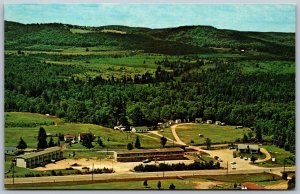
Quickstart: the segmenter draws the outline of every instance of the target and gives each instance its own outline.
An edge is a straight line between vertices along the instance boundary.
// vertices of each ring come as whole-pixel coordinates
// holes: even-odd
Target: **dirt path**
[[[257,163],[264,162],[271,160],[271,156],[269,152],[264,148],[260,148],[260,152],[264,154],[264,155],[267,157],[263,159],[259,159],[256,161]]]
[[[147,135],[143,134],[139,133],[141,134],[137,134],[143,136],[157,140],[158,140],[161,141],[159,140],[161,139],[157,138]]]
[[[287,183],[287,181],[283,182],[277,184],[265,186],[266,189],[275,190],[286,190],[288,186]]]
[[[157,132],[159,131],[150,131],[150,133],[156,135],[160,137],[165,137]],[[172,143],[174,142],[175,144],[182,145],[180,144],[176,141],[175,141],[172,139],[166,137],[166,139]]]
[[[170,127],[172,132],[173,136],[175,139],[177,143],[177,144],[182,145],[189,146],[189,148],[191,148],[201,152],[201,153],[205,153],[211,155],[210,151],[205,150],[200,148],[200,147],[188,145],[182,141],[179,137],[176,132],[176,128],[179,126],[186,125],[193,125],[193,123],[183,123],[185,124],[180,124],[174,125]]]
[[[194,181],[196,182],[191,182],[195,184],[195,189],[197,189],[204,190],[209,189],[214,186],[221,185],[223,184],[223,182],[213,181],[215,182],[209,181]]]

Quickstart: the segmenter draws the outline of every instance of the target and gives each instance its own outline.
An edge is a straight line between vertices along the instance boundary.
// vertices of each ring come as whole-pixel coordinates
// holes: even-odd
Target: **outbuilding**
[[[238,144],[237,151],[239,151],[241,153],[259,153],[260,151],[259,152],[259,147],[258,145],[244,144]]]

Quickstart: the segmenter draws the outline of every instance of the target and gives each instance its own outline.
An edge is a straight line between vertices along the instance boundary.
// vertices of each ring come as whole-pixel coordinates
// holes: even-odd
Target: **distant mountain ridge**
[[[249,32],[218,29],[211,26],[183,26],[172,28],[155,29],[140,27],[132,27],[116,25],[112,25],[96,27],[79,26],[73,25],[56,23],[42,24],[23,24],[9,21],[5,21],[5,49],[12,49],[23,48],[29,45],[35,44],[63,46],[80,46],[85,47],[101,45],[118,46],[125,49],[137,49],[155,53],[172,54],[190,54],[208,52],[212,52],[211,47],[216,47],[236,49],[255,50],[274,54],[282,56],[294,57],[295,53],[295,33],[269,32]],[[84,29],[86,33],[72,33],[70,29]],[[112,33],[115,31],[120,33]]]

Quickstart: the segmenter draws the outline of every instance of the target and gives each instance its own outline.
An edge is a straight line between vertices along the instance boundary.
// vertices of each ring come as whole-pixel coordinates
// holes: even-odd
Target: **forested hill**
[[[214,49],[208,49],[212,47],[223,48],[228,48],[232,50],[249,50],[274,54],[278,56],[294,58],[295,52],[295,33],[259,32],[244,32],[229,30],[223,30],[208,26],[185,26],[174,28],[155,29],[136,27],[119,26],[113,25],[109,26],[93,27],[78,26],[54,23],[50,24],[28,24],[26,25],[14,22],[5,21],[5,45],[6,49],[30,49],[30,45],[34,44],[43,47],[43,45],[72,46],[79,46],[84,47],[105,45],[103,46],[118,46],[123,49],[130,49],[143,50],[146,52],[168,54],[184,54],[207,53],[214,52]]]
[[[224,122],[229,125],[252,127],[253,132],[248,134],[249,138],[238,137],[235,142],[264,142],[277,145],[295,153],[295,33],[257,32],[243,32],[217,29],[209,26],[186,26],[174,28],[156,29],[119,26],[86,27],[61,24],[32,24],[28,25],[5,21],[5,111],[32,112],[55,115],[68,121],[90,123],[111,127],[118,124],[153,127],[159,122],[177,119],[193,121],[198,118]]]

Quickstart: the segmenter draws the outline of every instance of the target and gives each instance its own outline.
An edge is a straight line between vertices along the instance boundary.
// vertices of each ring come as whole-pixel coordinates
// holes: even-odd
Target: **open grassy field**
[[[170,128],[164,128],[162,133],[160,130],[158,133],[163,136],[170,139],[175,140],[175,139]]]
[[[244,61],[237,64],[242,67],[241,68],[242,72],[248,74],[258,73],[265,72],[270,72],[278,74],[280,74],[295,73],[295,65],[293,61],[270,61],[254,62]]]
[[[205,142],[205,138],[210,138],[213,144],[214,143],[225,143],[234,142],[238,138],[242,138],[245,132],[246,133],[247,133],[251,130],[248,128],[238,129],[237,130],[235,126],[220,126],[212,124],[194,124],[190,125],[185,125],[179,126],[176,128],[176,132],[182,141],[188,144],[191,144],[191,140],[195,141],[194,142],[193,145],[197,145],[204,144]],[[198,134],[202,134],[203,136],[204,137],[199,138]]]
[[[36,187],[28,187],[24,189],[28,189],[73,189],[132,189],[138,189],[142,190],[146,189],[149,190],[153,189],[157,189],[157,185],[158,181],[161,181],[162,189],[169,189],[169,185],[173,183],[177,189],[186,189],[184,190],[193,189],[207,189],[216,187],[223,187],[229,189],[233,189],[234,182],[238,184],[245,182],[253,182],[257,184],[264,185],[269,185],[276,184],[280,183],[280,177],[265,173],[260,174],[251,174],[243,176],[238,175],[220,176],[202,176],[198,178],[190,178],[182,180],[178,179],[151,180],[147,181],[148,185],[146,188],[143,184],[144,181],[117,182],[107,183],[94,183],[71,185],[65,185],[47,186],[43,185]]]
[[[9,119],[11,123],[18,122],[21,120],[30,122],[30,118],[38,118],[33,120],[36,126],[34,127],[19,126],[17,127],[5,127],[5,146],[16,146],[18,143],[21,136],[27,144],[27,146],[32,148],[36,148],[37,142],[36,138],[40,127],[44,127],[47,133],[51,133],[54,137],[54,141],[57,141],[56,135],[60,134],[70,134],[78,136],[80,132],[91,132],[97,136],[101,137],[104,144],[110,148],[126,149],[127,144],[130,142],[135,142],[136,136],[140,134],[132,134],[115,130],[101,126],[92,124],[72,123],[65,122],[55,117],[49,117],[45,115],[38,114],[24,113],[5,113],[10,115]],[[140,136],[140,141],[143,148],[157,148],[161,147],[159,139],[156,139],[145,136]],[[49,122],[53,122],[53,125],[44,125],[43,119]],[[94,141],[95,148],[99,149],[99,147]],[[77,148],[84,148],[79,143]],[[77,145],[72,145],[76,148]],[[54,125],[55,122],[58,125]]]
[[[16,127],[21,126],[29,126],[48,125],[53,125],[55,121],[53,118],[45,115],[30,113],[12,112],[8,112],[4,114],[5,120],[5,126]]]

